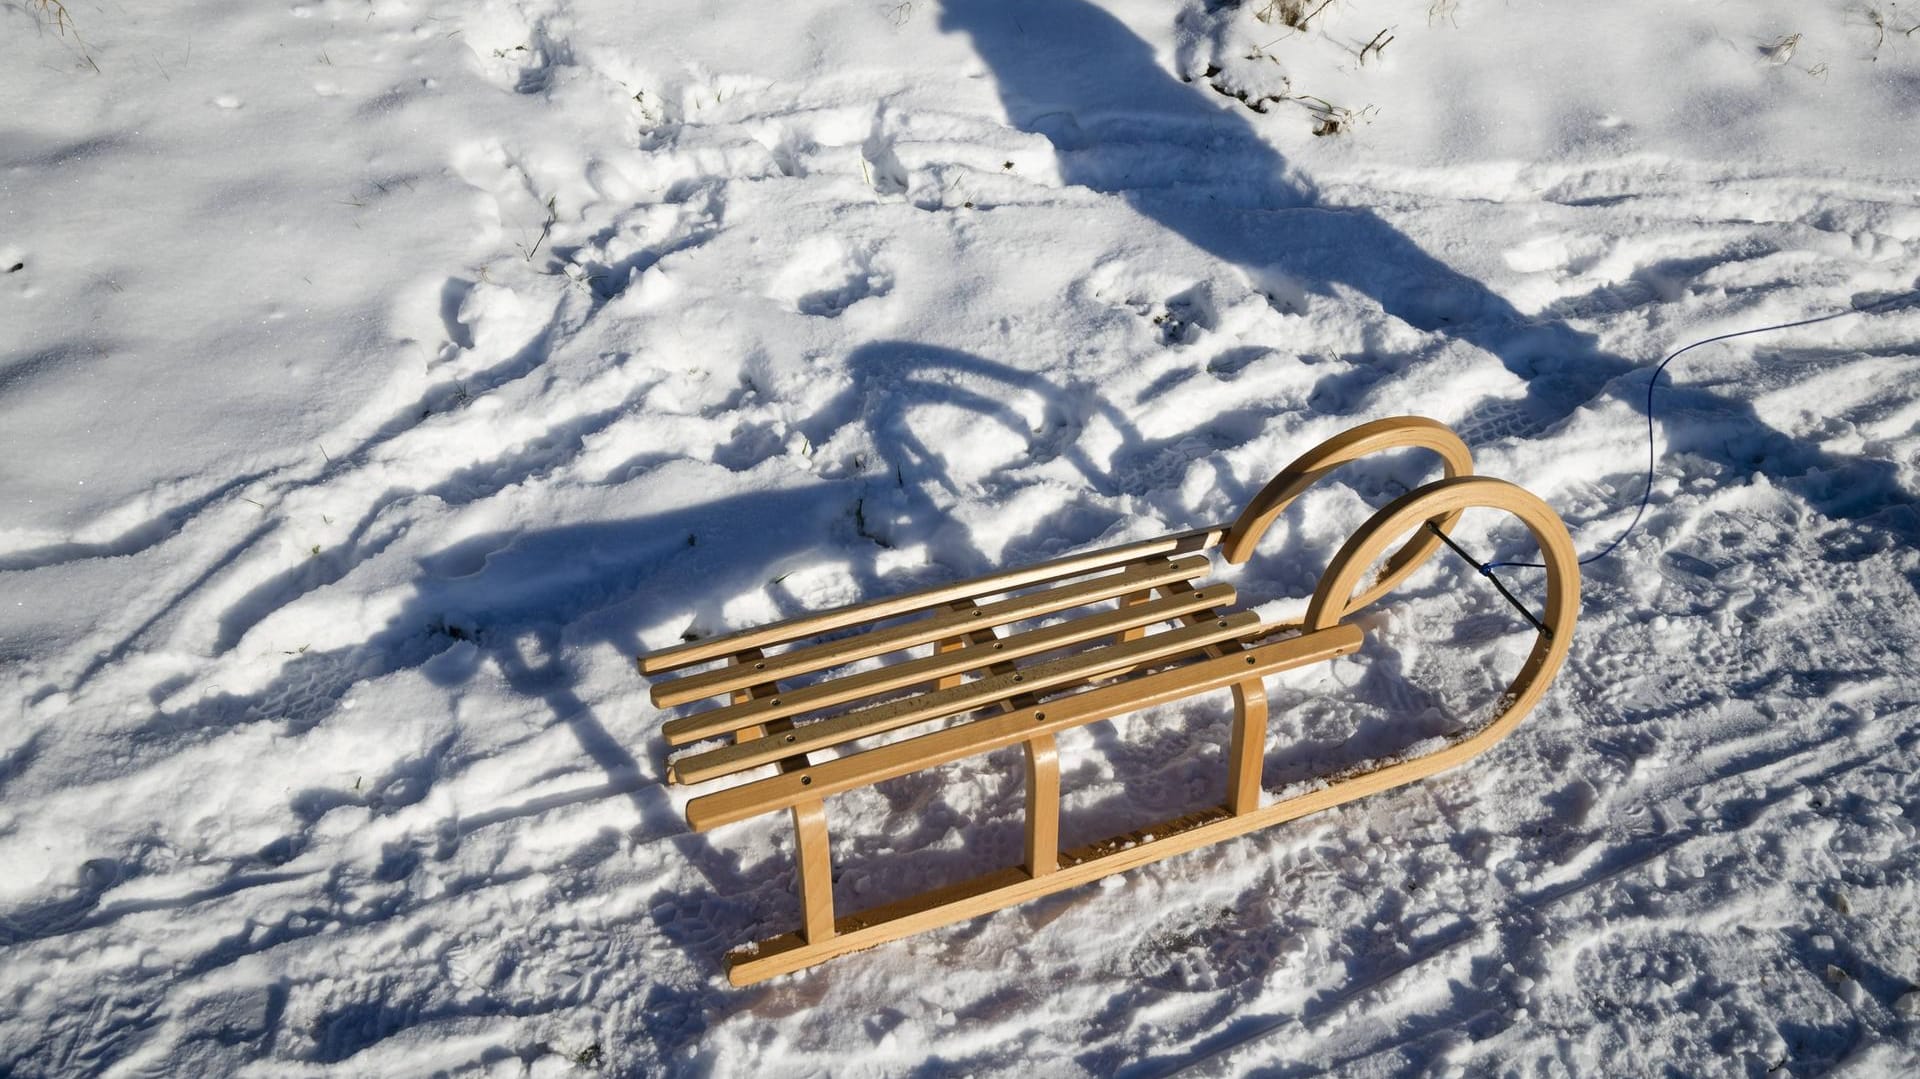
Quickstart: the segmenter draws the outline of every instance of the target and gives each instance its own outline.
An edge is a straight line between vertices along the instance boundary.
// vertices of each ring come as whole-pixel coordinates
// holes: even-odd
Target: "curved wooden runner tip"
[[[1439,454],[1447,478],[1473,474],[1471,451],[1453,431],[1437,421],[1411,415],[1374,420],[1331,437],[1288,464],[1253,497],[1227,531],[1220,544],[1229,563],[1245,563],[1272,522],[1300,495],[1338,466],[1374,454],[1402,448],[1424,448]],[[1354,610],[1365,606],[1397,586],[1437,549],[1441,539],[1429,532],[1415,536],[1390,558],[1380,578],[1351,605]],[[1434,522],[1443,531],[1450,530],[1457,519],[1457,513]]]
[[[1507,703],[1487,729],[1493,740],[1504,737],[1539,700],[1570,649],[1579,606],[1580,570],[1577,556],[1563,521],[1543,500],[1512,483],[1487,477],[1467,476],[1438,480],[1406,494],[1375,514],[1340,548],[1320,581],[1303,622],[1309,631],[1333,626],[1371,600],[1377,589],[1371,589],[1357,598],[1352,595],[1374,562],[1402,535],[1442,516],[1455,519],[1469,508],[1504,510],[1519,519],[1536,538],[1546,570],[1546,610],[1532,650],[1502,699]]]

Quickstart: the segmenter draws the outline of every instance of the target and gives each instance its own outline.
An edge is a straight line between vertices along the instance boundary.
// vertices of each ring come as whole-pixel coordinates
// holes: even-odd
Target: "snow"
[[[1920,1069],[1920,676],[1920,344],[1920,55],[1920,11],[1880,0],[1712,4],[1339,0],[1291,29],[1278,2],[636,4],[597,0],[319,0],[283,5],[10,1],[0,23],[0,711],[0,1074],[1088,1074],[1910,1074]],[[1321,438],[1375,417],[1416,412],[1454,425],[1485,471],[1546,497],[1590,553],[1625,530],[1642,491],[1649,368],[1689,341],[1891,301],[1867,312],[1691,350],[1657,391],[1658,477],[1640,530],[1586,573],[1580,634],[1554,690],[1514,736],[1460,771],[745,990],[725,983],[725,950],[794,927],[791,836],[778,816],[693,836],[632,655],[679,639],[1229,518],[1277,467]],[[1528,639],[1501,599],[1460,564],[1438,561],[1366,617],[1362,654],[1273,680],[1268,796],[1459,733],[1503,688]],[[1009,750],[830,801],[840,909],[859,909],[1020,859],[1020,755]],[[1063,735],[1064,843],[1082,844],[1206,807],[1224,775],[1225,702],[1204,698]],[[1422,463],[1361,465],[1309,494],[1232,581],[1265,616],[1298,611],[1330,553]],[[1469,517],[1461,537],[1481,558],[1529,558],[1518,529]]]

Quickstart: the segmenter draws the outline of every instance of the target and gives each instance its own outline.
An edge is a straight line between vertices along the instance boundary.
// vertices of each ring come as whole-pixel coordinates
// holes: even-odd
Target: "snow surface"
[[[1556,688],[1516,734],[1465,770],[745,991],[725,984],[722,952],[796,924],[789,834],[777,817],[692,836],[632,655],[680,638],[1226,518],[1294,453],[1366,418],[1418,412],[1457,426],[1487,471],[1549,498],[1589,552],[1620,534],[1640,495],[1648,366],[1703,336],[1841,311],[1920,286],[1920,6],[1876,0],[1561,3],[1527,0],[1335,0],[1298,31],[1260,1],[635,3],[610,0],[308,0],[287,4],[0,1],[0,810],[0,1075],[1199,1074],[1913,1074],[1920,1065],[1920,675],[1920,308],[1909,304],[1694,350],[1659,393],[1659,474],[1641,531],[1586,574],[1583,627]],[[1361,656],[1275,679],[1269,791],[1460,729],[1504,682],[1526,634],[1477,576],[1441,559],[1380,608]],[[1019,757],[1005,752],[830,802],[841,909],[854,909],[1018,859]],[[1063,738],[1069,844],[1203,807],[1221,788],[1225,704],[1214,699],[1142,714]],[[1416,460],[1357,468],[1312,494],[1233,580],[1270,615],[1298,607],[1328,555],[1370,511],[1422,476]],[[1527,557],[1515,528],[1470,518],[1463,534],[1483,557]]]

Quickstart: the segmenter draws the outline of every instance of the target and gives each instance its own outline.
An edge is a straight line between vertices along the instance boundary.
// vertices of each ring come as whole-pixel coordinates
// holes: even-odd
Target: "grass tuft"
[[[1266,6],[1256,13],[1255,17],[1265,23],[1282,25],[1297,30],[1306,30],[1313,19],[1330,6],[1333,0],[1269,0]]]
[[[20,0],[26,11],[33,15],[42,29],[50,27],[63,39],[69,39],[83,61],[98,74],[99,68],[92,58],[88,48],[63,0]]]

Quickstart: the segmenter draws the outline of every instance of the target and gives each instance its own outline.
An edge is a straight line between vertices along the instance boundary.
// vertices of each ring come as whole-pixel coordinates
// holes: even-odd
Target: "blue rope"
[[[1599,552],[1579,559],[1578,564],[1583,566],[1607,557],[1625,541],[1638,526],[1650,503],[1655,473],[1654,392],[1661,374],[1674,359],[1695,348],[1740,337],[1810,325],[1849,316],[1920,303],[1920,290],[1883,299],[1877,302],[1811,318],[1727,333],[1691,343],[1670,354],[1655,367],[1648,385],[1645,408],[1647,424],[1647,459],[1643,494],[1632,520],[1621,534]],[[1508,567],[1545,569],[1543,563],[1518,561],[1497,561],[1478,565],[1481,572],[1489,575],[1493,569]]]

